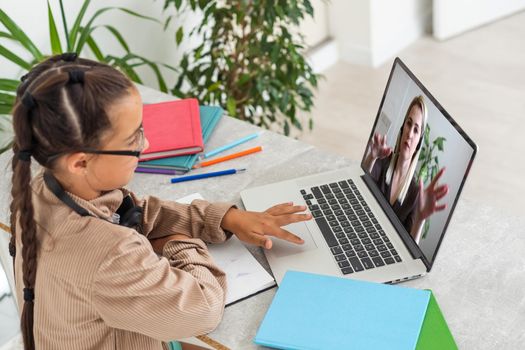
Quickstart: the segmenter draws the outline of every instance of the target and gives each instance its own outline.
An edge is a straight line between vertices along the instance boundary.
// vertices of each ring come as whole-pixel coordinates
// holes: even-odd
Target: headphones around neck
[[[116,224],[127,227],[134,228],[142,223],[143,210],[140,206],[136,206],[130,195],[124,197],[123,201],[113,217],[118,217],[118,221]],[[89,216],[96,217],[87,210],[78,204],[68,195],[55,177],[50,173],[46,171],[44,174],[44,181],[49,190],[59,199],[77,213],[82,216]]]

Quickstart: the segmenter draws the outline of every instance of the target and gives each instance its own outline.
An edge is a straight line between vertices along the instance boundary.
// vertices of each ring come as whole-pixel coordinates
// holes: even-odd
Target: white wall
[[[518,11],[525,9],[525,0],[433,0],[433,33],[436,38],[443,40],[461,33],[465,31],[490,22]]]
[[[299,29],[300,33],[305,36],[305,43],[308,48],[312,48],[317,46],[329,38],[328,13],[328,3],[324,0],[312,0],[311,3],[314,10],[314,17],[312,18],[308,15],[305,16],[305,20],[300,24]]]
[[[175,46],[174,26],[177,22],[172,22],[172,27],[165,32],[160,24],[133,17],[120,11],[110,11],[101,15],[94,23],[105,24],[110,24],[118,29],[127,41],[131,51],[152,60],[176,65],[180,58],[182,50],[191,44],[183,46],[181,50]],[[28,35],[35,43],[43,53],[50,53],[49,34],[47,15],[47,2],[42,0],[24,0],[12,1],[2,0],[2,8]],[[111,1],[93,0],[85,17],[87,19],[99,9],[105,7],[125,7],[141,14],[161,19],[167,16],[162,14],[163,0],[145,0],[141,1],[127,0]],[[116,40],[104,29],[99,29],[94,35],[105,53],[120,54],[124,52]],[[2,57],[0,68],[0,77],[18,78],[22,71],[16,66]],[[63,2],[67,13],[69,30],[73,26],[73,21],[83,2],[82,0],[69,0]],[[60,35],[63,33],[58,1],[50,0],[54,15]],[[145,84],[157,88],[155,77],[148,72],[145,76]],[[6,46],[20,54],[24,52],[11,44]],[[195,16],[187,17],[187,23],[191,24],[198,20]],[[170,83],[175,82],[175,74],[166,75]],[[24,58],[28,58],[26,54]]]
[[[432,8],[430,0],[333,0],[330,4],[330,33],[337,41],[342,59],[350,63],[362,64],[376,67],[391,59],[401,50],[421,36],[427,31],[430,25]]]

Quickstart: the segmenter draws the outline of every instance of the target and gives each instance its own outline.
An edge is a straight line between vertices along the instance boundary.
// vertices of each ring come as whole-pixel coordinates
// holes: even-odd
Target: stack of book
[[[199,106],[197,99],[185,99],[144,105],[143,110],[143,125],[145,135],[149,142],[149,147],[141,154],[136,172],[153,172],[169,174],[183,174],[191,170],[197,159],[197,154],[202,151],[212,132],[223,114],[223,110],[219,107],[209,106]]]

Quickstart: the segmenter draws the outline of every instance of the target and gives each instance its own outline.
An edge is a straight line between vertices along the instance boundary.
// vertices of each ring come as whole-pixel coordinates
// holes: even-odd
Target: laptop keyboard
[[[301,193],[343,274],[349,274],[402,261],[397,252],[352,180],[350,179],[314,187],[309,190],[302,188]]]

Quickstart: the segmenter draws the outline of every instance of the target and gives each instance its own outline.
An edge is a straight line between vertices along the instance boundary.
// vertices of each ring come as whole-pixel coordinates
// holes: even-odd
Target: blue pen
[[[229,169],[227,170],[198,174],[186,176],[176,177],[171,179],[171,183],[175,183],[187,181],[195,180],[212,177],[235,174],[246,171],[246,169]]]
[[[235,141],[210,151],[203,154],[202,158],[208,158],[217,154],[224,151],[234,147],[257,137],[261,134],[261,132],[257,132],[257,133],[252,134]]]

